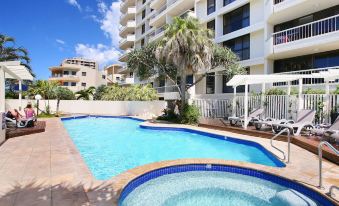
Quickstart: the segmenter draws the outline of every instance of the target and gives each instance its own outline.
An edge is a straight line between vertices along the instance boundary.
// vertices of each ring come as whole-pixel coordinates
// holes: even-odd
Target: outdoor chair
[[[264,113],[264,109],[259,108],[252,111],[248,116],[248,123],[253,123],[257,121],[259,121],[259,117]],[[229,117],[228,119],[230,123],[231,126],[241,125],[244,126],[244,115],[240,117]]]
[[[309,128],[313,129],[314,128],[313,123],[312,123],[315,117],[316,111],[314,110],[302,110],[297,113],[297,119],[295,123],[277,124],[273,124],[272,127],[273,132],[276,133],[280,132],[282,129],[287,128],[290,130],[290,133],[296,136],[300,135],[302,129]]]
[[[325,141],[327,141],[331,143],[335,143],[338,144],[339,142],[339,115],[334,122],[329,128],[325,128],[320,126],[311,130],[310,133],[310,135],[320,136],[320,140]]]
[[[255,125],[256,130],[260,130],[264,128],[268,128],[272,129],[274,124],[291,124],[296,123],[292,120],[280,119],[267,118],[265,119],[254,122],[254,127]],[[278,131],[279,129],[277,126],[276,130]]]
[[[22,128],[28,127],[30,124],[33,125],[34,125],[34,119],[32,118],[24,120],[17,121],[16,119],[12,119],[7,117],[5,117],[7,127],[11,127]]]

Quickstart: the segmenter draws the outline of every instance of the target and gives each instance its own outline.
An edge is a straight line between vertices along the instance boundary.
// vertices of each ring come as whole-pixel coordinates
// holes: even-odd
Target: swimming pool
[[[226,206],[240,205],[253,206],[314,206],[319,205],[328,206],[335,205],[331,201],[318,193],[300,184],[284,178],[256,170],[232,166],[212,164],[186,164],[182,165],[171,166],[157,169],[146,173],[129,182],[122,192],[119,199],[119,206],[140,206],[144,205],[163,206],[194,206],[198,205],[219,206],[221,205]]]
[[[67,118],[63,119],[64,125],[87,165],[95,177],[100,180],[106,180],[129,169],[146,164],[160,161],[187,158],[211,158],[229,160],[235,160],[265,165],[275,167],[284,167],[285,165],[258,143],[228,137],[184,129],[163,129],[161,130],[141,128],[139,125],[142,121],[131,118],[103,117],[86,117],[84,118]]]

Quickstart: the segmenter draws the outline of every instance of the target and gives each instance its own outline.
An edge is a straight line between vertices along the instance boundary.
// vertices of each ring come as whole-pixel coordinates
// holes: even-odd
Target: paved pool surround
[[[329,186],[334,185],[339,185],[339,166],[325,160],[323,161],[323,172],[325,189],[320,190],[316,187],[318,184],[318,160],[317,156],[295,145],[291,145],[291,162],[282,168],[275,168],[261,165],[242,162],[210,159],[183,159],[158,162],[131,169],[106,181],[100,181],[95,179],[86,165],[76,147],[69,136],[60,119],[56,118],[51,119],[46,119],[46,132],[19,137],[8,140],[0,147],[0,172],[2,175],[0,178],[0,204],[5,206],[9,205],[13,206],[24,205],[98,205],[100,206],[117,205],[120,194],[123,189],[130,181],[147,172],[160,168],[177,165],[188,164],[217,164],[241,167],[262,171],[275,175],[294,180],[314,190],[323,194],[328,191]],[[245,140],[254,141],[260,144],[273,154],[278,156],[281,154],[271,148],[269,140],[245,135],[241,135],[223,131],[219,131],[191,126],[186,125],[164,124],[157,124],[143,121],[142,125],[164,127],[187,128],[220,135],[234,137]],[[284,150],[288,149],[286,143],[277,141],[275,145]],[[339,194],[336,190],[336,195],[338,198]]]

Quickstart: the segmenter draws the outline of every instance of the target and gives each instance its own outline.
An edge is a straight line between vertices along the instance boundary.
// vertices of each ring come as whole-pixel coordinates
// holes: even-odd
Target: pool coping
[[[181,159],[162,161],[139,166],[126,171],[107,180],[100,180],[96,179],[88,167],[70,136],[68,134],[71,144],[71,148],[77,151],[76,158],[77,160],[81,160],[80,167],[81,165],[80,175],[84,178],[88,178],[100,182],[109,182],[112,186],[114,196],[113,197],[114,205],[118,204],[120,194],[125,186],[134,179],[150,171],[166,167],[187,164],[218,164],[228,166],[242,167],[268,173],[269,174],[278,176],[299,183],[308,188],[317,192],[336,204],[339,204],[337,200],[329,197],[325,195],[326,190],[321,190],[311,184],[293,178],[285,174],[281,174],[282,171],[290,170],[293,168],[283,167],[273,167],[257,164],[245,162],[216,159]],[[141,126],[159,127],[167,129],[176,128],[194,130],[200,132],[205,132],[217,135],[224,134],[224,131],[220,131],[197,127],[196,126],[188,125],[171,124],[155,123],[147,120],[147,119],[135,116],[121,116],[99,115],[79,115],[81,116],[67,117],[65,118],[74,119],[92,116],[110,118],[127,118],[142,121]],[[237,137],[231,137],[238,139],[243,139],[237,136],[239,134],[227,132]],[[271,152],[266,146],[262,145],[268,152]],[[259,142],[248,140],[261,145]],[[60,119],[61,122],[65,117]]]

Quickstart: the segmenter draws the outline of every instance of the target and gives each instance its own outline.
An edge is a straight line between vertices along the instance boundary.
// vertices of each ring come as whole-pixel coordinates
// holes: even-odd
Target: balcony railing
[[[331,69],[339,69],[338,65],[337,67],[330,67],[313,69],[303,70],[287,72],[275,73],[278,75],[282,74],[299,75],[308,75],[327,71]],[[316,78],[304,78],[303,80],[303,84],[307,85],[311,85],[324,84],[324,78],[318,78],[314,77]],[[275,83],[272,85],[277,86],[285,86],[287,85],[286,82],[278,82],[280,83]],[[297,81],[292,81],[292,85],[297,85],[300,83]],[[338,80],[334,81],[337,82],[338,82]]]
[[[275,5],[280,3],[286,0],[273,0],[274,4]]]
[[[273,35],[273,44],[276,45],[292,42],[303,39],[312,38],[310,37],[318,36],[337,31],[339,30],[339,15],[335,15],[335,16],[330,17],[319,20],[302,25],[275,33]]]
[[[150,19],[152,20],[153,19],[160,15],[167,9],[167,5],[166,4],[164,5],[152,15]]]
[[[157,91],[157,93],[161,94],[166,93],[175,92],[179,92],[178,87],[177,85],[173,85],[171,86],[155,87],[154,89],[158,90]]]

